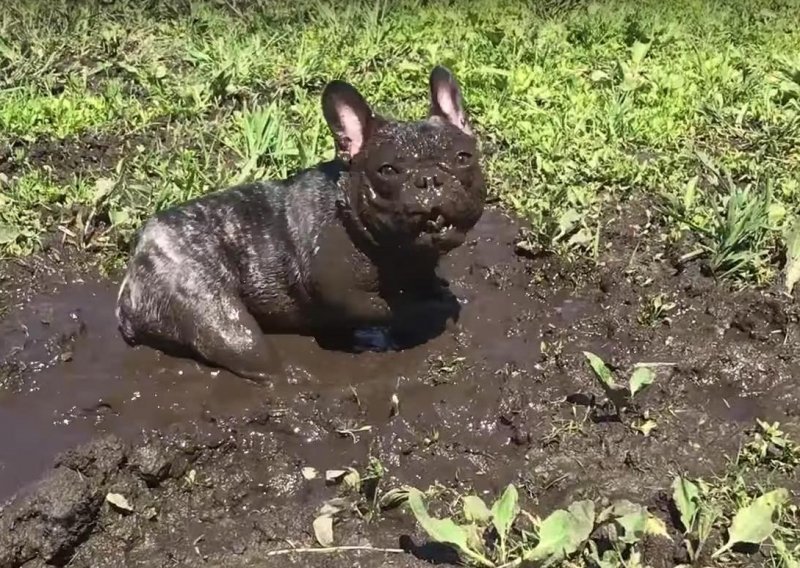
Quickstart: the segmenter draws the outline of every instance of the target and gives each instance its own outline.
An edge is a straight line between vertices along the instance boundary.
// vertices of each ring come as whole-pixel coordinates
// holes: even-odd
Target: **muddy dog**
[[[430,109],[425,120],[399,121],[375,113],[355,87],[343,81],[333,80],[322,90],[322,111],[334,139],[336,154],[332,160],[298,172],[286,180],[245,183],[208,194],[157,213],[138,230],[127,272],[120,287],[116,310],[120,333],[129,345],[146,344],[165,352],[188,356],[256,382],[276,378],[283,369],[266,333],[279,333],[348,337],[365,327],[387,326],[401,334],[423,323],[443,322],[441,330],[457,318],[459,304],[436,273],[440,258],[461,244],[483,214],[486,192],[477,139],[467,118],[459,85],[449,70],[437,65],[429,76]]]

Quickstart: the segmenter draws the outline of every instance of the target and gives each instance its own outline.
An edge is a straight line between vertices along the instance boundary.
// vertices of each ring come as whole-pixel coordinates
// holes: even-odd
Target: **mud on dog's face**
[[[458,84],[448,70],[437,66],[429,76],[430,110],[426,120],[407,122],[393,121],[374,114],[359,92],[349,84],[337,81],[330,83],[323,94],[323,112],[334,136],[339,157],[350,164],[350,193],[347,197],[359,218],[375,240],[381,245],[431,249],[443,254],[462,244],[468,231],[476,224],[483,212],[486,192],[477,141],[467,120]]]

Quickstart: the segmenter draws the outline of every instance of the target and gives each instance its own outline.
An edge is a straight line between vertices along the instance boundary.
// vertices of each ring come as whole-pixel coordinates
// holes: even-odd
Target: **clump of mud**
[[[698,265],[674,267],[663,252],[643,208],[627,207],[628,217],[611,223],[602,236],[608,244],[598,265],[569,264],[550,255],[519,255],[520,225],[499,210],[488,211],[468,244],[454,252],[443,272],[463,306],[458,326],[422,346],[400,352],[354,354],[324,350],[310,338],[276,337],[281,357],[290,364],[285,382],[261,389],[229,374],[142,348],[130,349],[118,338],[112,313],[117,283],[97,278],[93,273],[41,261],[2,283],[8,312],[0,322],[0,361],[11,370],[0,403],[0,423],[6,440],[0,450],[0,497],[10,499],[0,514],[0,566],[272,565],[349,566],[423,566],[430,555],[413,520],[394,510],[368,522],[351,519],[335,526],[337,544],[409,549],[409,553],[352,552],[332,555],[268,555],[275,550],[314,545],[312,522],[321,504],[337,494],[322,478],[306,480],[301,469],[362,468],[373,458],[389,472],[383,483],[498,492],[510,481],[522,488],[526,508],[542,514],[582,497],[625,497],[650,505],[670,523],[663,492],[676,470],[698,475],[719,470],[738,449],[755,418],[780,421],[790,434],[797,432],[798,384],[798,313],[791,300],[771,291],[733,292],[704,276]],[[656,423],[647,436],[607,409],[582,352],[597,353],[622,377],[640,362],[658,363],[655,383],[637,399],[634,411]],[[649,564],[671,566],[678,548],[667,546],[647,550]],[[105,497],[110,493],[124,496],[132,511],[113,505]]]

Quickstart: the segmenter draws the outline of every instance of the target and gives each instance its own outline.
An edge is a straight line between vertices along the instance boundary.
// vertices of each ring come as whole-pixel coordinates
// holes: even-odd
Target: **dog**
[[[486,187],[477,137],[468,119],[459,85],[450,70],[439,64],[429,74],[429,110],[424,120],[398,121],[374,112],[356,88],[343,80],[333,80],[324,87],[321,98],[322,113],[334,140],[335,156],[330,160],[292,174],[288,179],[246,182],[210,193],[159,212],[144,223],[134,239],[129,263],[119,290],[116,311],[120,334],[130,346],[146,344],[166,352],[180,353],[259,383],[279,377],[283,368],[268,335],[275,332],[349,337],[360,328],[382,326],[399,330],[414,328],[415,322],[454,319],[459,306],[436,273],[440,258],[464,243],[468,233],[481,218],[486,200]]]

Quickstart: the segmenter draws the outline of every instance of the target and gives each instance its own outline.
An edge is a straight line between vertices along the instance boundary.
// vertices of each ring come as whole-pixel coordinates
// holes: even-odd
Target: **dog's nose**
[[[415,186],[420,189],[431,189],[440,187],[442,183],[438,176],[434,174],[430,174],[424,173],[416,176],[415,181]]]

